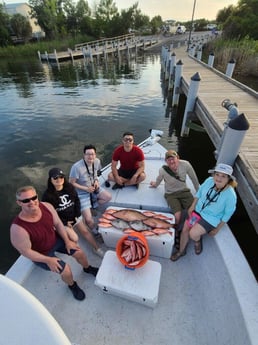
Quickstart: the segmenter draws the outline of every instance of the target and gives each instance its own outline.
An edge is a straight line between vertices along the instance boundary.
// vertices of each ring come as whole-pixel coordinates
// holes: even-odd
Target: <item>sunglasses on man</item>
[[[39,195],[36,195],[30,198],[22,199],[18,199],[19,202],[21,202],[25,204],[31,202],[29,201],[33,201],[37,200],[38,196]]]

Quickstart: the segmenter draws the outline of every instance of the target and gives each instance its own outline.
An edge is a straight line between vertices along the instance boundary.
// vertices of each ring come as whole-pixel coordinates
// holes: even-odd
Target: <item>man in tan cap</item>
[[[165,155],[166,165],[163,165],[159,170],[159,174],[155,181],[150,181],[150,187],[157,188],[164,179],[165,187],[165,192],[164,196],[173,213],[175,217],[175,223],[176,227],[180,223],[182,210],[190,207],[193,201],[193,196],[190,190],[186,184],[186,176],[188,175],[190,179],[191,179],[195,189],[197,190],[199,186],[199,182],[195,172],[192,166],[188,161],[179,159],[179,156],[177,152],[173,150],[168,150]],[[177,239],[179,235],[178,232],[176,235]]]

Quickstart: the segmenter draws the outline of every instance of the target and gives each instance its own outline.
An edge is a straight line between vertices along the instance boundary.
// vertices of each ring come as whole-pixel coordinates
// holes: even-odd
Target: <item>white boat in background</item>
[[[136,301],[106,293],[96,285],[95,278],[84,273],[79,265],[73,259],[65,257],[66,261],[71,265],[75,280],[86,293],[86,299],[81,302],[75,300],[58,275],[47,272],[35,266],[25,258],[20,257],[5,276],[15,281],[38,299],[61,327],[71,344],[84,345],[143,345],[171,345],[258,345],[258,288],[256,280],[242,252],[228,227],[224,226],[215,238],[205,236],[203,240],[204,250],[200,256],[195,256],[192,242],[188,247],[188,254],[175,263],[164,257],[150,256],[150,262],[160,263],[161,271],[157,303],[152,309]],[[107,207],[129,208],[168,213],[169,209],[164,198],[164,186],[160,185],[157,189],[148,188],[150,181],[156,178],[159,168],[164,164],[165,148],[158,143],[159,131],[152,131],[152,135],[139,145],[143,149],[146,159],[146,179],[138,188],[128,187],[114,191],[110,188],[112,199]],[[14,313],[8,320],[4,320],[5,309],[1,308],[1,328],[4,322],[5,332],[0,334],[1,344],[10,343],[7,336],[16,332],[18,326],[31,336],[30,340],[20,341],[21,335],[17,335],[17,342],[12,344],[39,344],[37,333],[31,330],[31,319],[29,309],[24,310],[23,317]],[[101,259],[93,254],[88,243],[80,238],[80,244],[87,254],[91,265],[101,266]],[[10,297],[7,308],[17,309],[21,303]],[[103,186],[111,165],[103,169],[100,181]],[[0,305],[6,296],[2,293],[4,282],[0,279]],[[102,248],[108,250],[104,258],[115,250],[112,248],[106,248],[104,243]],[[45,344],[57,344],[46,338]],[[152,288],[151,283],[144,287],[147,291]],[[33,326],[40,330],[41,322]]]

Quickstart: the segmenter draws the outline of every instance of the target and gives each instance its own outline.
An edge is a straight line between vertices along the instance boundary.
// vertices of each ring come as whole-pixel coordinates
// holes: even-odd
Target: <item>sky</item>
[[[161,16],[163,20],[173,19],[179,21],[190,21],[192,17],[194,1],[196,1],[195,8],[194,18],[199,19],[204,18],[208,20],[214,20],[219,10],[230,5],[236,5],[238,2],[238,0],[112,0],[117,6],[119,11],[122,9],[127,9],[137,2],[138,2],[138,7],[142,13],[147,15],[151,18],[157,15]],[[26,0],[5,0],[5,3],[13,3],[26,2]],[[88,0],[89,5],[91,6],[95,3],[98,3],[98,0]],[[4,0],[0,0],[1,3]]]
[[[127,0],[114,0],[119,10],[124,9],[131,7],[134,3],[138,2],[138,8],[141,9],[142,13],[147,15],[151,18],[157,15],[161,16],[163,20],[173,19],[179,21],[190,21],[192,17],[193,8],[194,4],[194,0]],[[236,5],[238,2],[238,0],[196,0],[194,18],[199,19],[204,18],[208,20],[214,20],[219,10],[230,5]]]

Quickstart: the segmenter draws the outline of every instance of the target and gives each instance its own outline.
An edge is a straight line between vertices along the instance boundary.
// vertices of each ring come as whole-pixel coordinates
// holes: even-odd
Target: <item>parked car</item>
[[[182,25],[178,26],[176,30],[176,34],[184,34],[186,31],[186,27]]]
[[[215,24],[210,24],[212,23],[208,24],[207,25],[207,30],[210,30],[217,29],[217,25]]]

